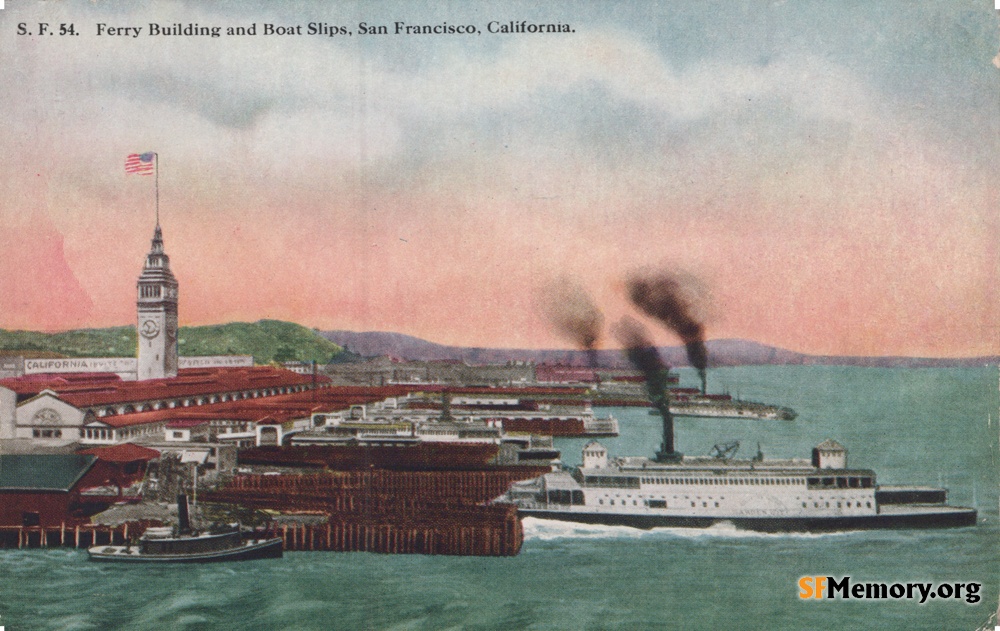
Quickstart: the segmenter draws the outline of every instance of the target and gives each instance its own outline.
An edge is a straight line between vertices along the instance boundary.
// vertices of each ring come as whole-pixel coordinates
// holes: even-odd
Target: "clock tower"
[[[144,380],[177,376],[178,365],[178,283],[169,267],[169,258],[164,252],[161,228],[157,222],[153,236],[151,248],[137,282],[138,375],[138,380]]]

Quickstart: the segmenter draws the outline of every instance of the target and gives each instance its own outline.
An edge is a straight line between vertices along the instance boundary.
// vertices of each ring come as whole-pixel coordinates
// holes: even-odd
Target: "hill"
[[[180,356],[191,356],[236,354],[253,356],[256,363],[298,360],[326,363],[342,352],[341,347],[312,330],[297,324],[272,320],[263,320],[253,323],[236,323],[180,328],[178,341]],[[0,353],[9,354],[13,351],[23,351],[27,354],[43,352],[72,357],[127,357],[136,355],[136,328],[125,326],[99,329],[88,329],[55,333],[0,330]]]
[[[180,355],[187,356],[236,354],[252,355],[257,363],[299,360],[323,363],[386,355],[415,360],[460,360],[472,364],[490,364],[517,361],[586,365],[587,357],[582,351],[553,349],[512,349],[447,346],[399,333],[385,332],[317,331],[294,323],[272,320],[262,320],[254,323],[234,323],[194,327],[181,327],[179,337]],[[710,364],[714,366],[764,365],[845,365],[879,367],[969,367],[999,364],[1000,356],[963,358],[871,357],[810,355],[745,340],[721,339],[707,341]],[[82,357],[126,357],[136,355],[136,331],[133,326],[49,333],[0,330],[0,355],[21,354],[32,357],[55,356]],[[663,361],[672,366],[688,366],[686,353],[682,345],[659,348]],[[598,353],[600,365],[608,367],[626,367],[627,363],[620,350],[603,350]]]
[[[586,355],[583,351],[565,350],[472,348],[441,345],[403,334],[383,332],[355,332],[338,330],[319,333],[354,353],[366,356],[388,355],[413,360],[461,360],[471,364],[502,363],[509,361],[533,361],[537,363],[561,363],[575,365],[586,365]],[[766,365],[845,365],[879,367],[969,367],[1000,364],[1000,356],[990,356],[966,358],[872,357],[810,355],[745,340],[733,339],[719,339],[706,342],[711,366]],[[689,366],[684,346],[659,347],[663,360],[670,366]],[[627,367],[627,362],[620,350],[603,350],[598,353],[600,365],[607,367]]]

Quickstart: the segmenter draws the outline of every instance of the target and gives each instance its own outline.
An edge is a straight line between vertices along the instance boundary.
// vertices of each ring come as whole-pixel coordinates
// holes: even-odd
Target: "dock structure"
[[[284,524],[256,532],[258,538],[282,537],[285,551],[329,551],[346,552],[359,551],[394,554],[459,555],[472,556],[515,556],[519,552],[524,537],[516,507],[509,505],[492,506],[468,507],[458,510],[450,510],[444,517],[425,515],[422,519],[409,516],[395,518],[383,516],[373,517],[352,516],[348,518],[332,516],[324,523]]]
[[[124,545],[141,535],[148,527],[163,525],[158,521],[144,521],[129,522],[113,526],[87,523],[62,523],[58,526],[0,526],[0,549],[53,548],[80,548],[84,549],[97,545]]]
[[[524,533],[514,505],[486,503],[507,491],[512,482],[541,475],[541,467],[517,467],[493,471],[357,471],[302,475],[239,475],[219,490],[204,494],[202,500],[325,518],[319,523],[286,524],[270,527],[259,536],[280,536],[285,540],[285,550],[315,550],[489,556],[512,556],[519,553]]]

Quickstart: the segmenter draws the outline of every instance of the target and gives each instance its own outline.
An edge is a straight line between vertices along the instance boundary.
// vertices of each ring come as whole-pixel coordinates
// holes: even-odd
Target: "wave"
[[[813,539],[863,535],[871,534],[875,531],[844,531],[817,533],[769,533],[739,529],[732,522],[721,522],[705,528],[664,527],[646,530],[625,526],[616,526],[589,524],[526,517],[522,520],[525,540],[549,541],[563,539],[628,539],[661,538],[665,537],[691,539],[719,538],[730,539]]]

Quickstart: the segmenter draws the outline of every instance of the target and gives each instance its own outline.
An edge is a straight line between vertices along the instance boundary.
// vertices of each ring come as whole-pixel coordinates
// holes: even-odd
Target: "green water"
[[[952,504],[977,506],[981,514],[977,527],[951,530],[854,532],[818,535],[771,535],[741,532],[724,525],[707,530],[663,529],[647,532],[526,520],[527,540],[519,557],[502,559],[290,552],[282,560],[197,566],[131,567],[88,563],[83,552],[66,550],[0,551],[0,624],[8,631],[31,629],[906,629],[977,629],[996,611],[1000,577],[1000,530],[998,526],[998,369],[874,369],[827,367],[750,367],[713,370],[709,389],[796,408],[800,416],[793,422],[678,419],[677,448],[700,455],[725,438],[742,440],[741,456],[755,454],[758,442],[767,457],[807,456],[814,444],[833,437],[848,447],[850,465],[876,469],[881,483],[945,484]],[[851,576],[866,582],[983,582],[983,599],[976,605],[959,600],[805,601],[798,599],[798,578],[805,575]],[[601,440],[616,455],[652,454],[659,442],[659,421],[641,409],[613,409],[622,426],[622,437]],[[582,439],[557,440],[567,462],[578,462]]]

